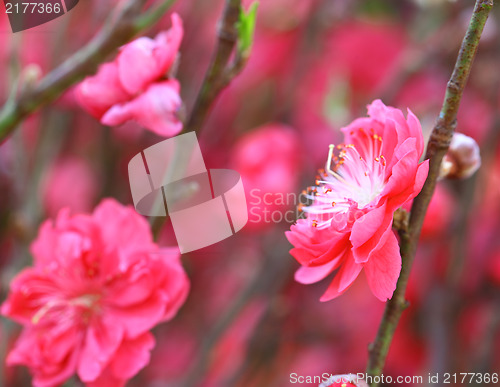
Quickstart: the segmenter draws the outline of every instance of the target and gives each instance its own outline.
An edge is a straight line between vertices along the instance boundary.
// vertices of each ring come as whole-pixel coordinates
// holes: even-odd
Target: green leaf
[[[250,6],[247,12],[242,8],[240,12],[239,20],[237,24],[238,34],[238,43],[237,48],[238,52],[241,56],[245,57],[249,56],[252,47],[255,28],[256,22],[257,10],[259,2],[255,1]]]

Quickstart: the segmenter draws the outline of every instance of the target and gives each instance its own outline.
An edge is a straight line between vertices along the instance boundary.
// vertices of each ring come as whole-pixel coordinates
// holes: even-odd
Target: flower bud
[[[19,92],[25,92],[34,88],[42,77],[42,71],[39,65],[35,64],[29,64],[22,70],[20,79]]]
[[[319,385],[319,387],[368,387],[368,384],[364,380],[353,374],[344,374],[342,375],[333,375],[326,381]]]
[[[439,178],[460,179],[464,179],[473,175],[479,168],[481,164],[481,159],[479,147],[475,140],[461,133],[455,133],[451,142],[449,149],[442,161]]]

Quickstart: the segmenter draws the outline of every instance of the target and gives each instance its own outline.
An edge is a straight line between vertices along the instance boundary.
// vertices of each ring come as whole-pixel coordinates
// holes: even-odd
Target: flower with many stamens
[[[359,118],[343,129],[345,143],[330,147],[325,170],[321,170],[314,187],[310,187],[306,194],[313,204],[301,207],[306,219],[299,219],[286,235],[294,247],[290,252],[302,266],[295,274],[296,281],[307,284],[320,281],[336,270],[333,280],[320,300],[325,301],[332,299],[343,293],[354,281],[363,268],[370,287],[375,296],[384,301],[392,297],[401,268],[401,258],[397,239],[392,229],[393,212],[406,202],[412,199],[420,192],[428,172],[428,161],[418,163],[424,148],[421,126],[417,118],[409,110],[407,119],[400,110],[386,106],[379,100],[375,100],[368,108],[369,117]]]

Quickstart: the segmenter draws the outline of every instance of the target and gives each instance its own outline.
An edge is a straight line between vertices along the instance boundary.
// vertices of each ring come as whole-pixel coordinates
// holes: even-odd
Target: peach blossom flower
[[[375,100],[368,108],[369,117],[357,119],[343,129],[346,143],[335,147],[331,146],[328,158],[326,172],[322,172],[308,196],[313,201],[312,205],[303,208],[307,219],[299,219],[286,235],[294,247],[290,252],[302,266],[295,274],[296,281],[307,284],[319,281],[338,269],[329,287],[320,300],[325,301],[335,298],[344,292],[364,269],[370,288],[376,297],[384,301],[392,297],[401,268],[401,258],[397,239],[392,230],[393,212],[419,193],[428,174],[428,161],[418,164],[424,148],[421,126],[417,118],[409,110],[407,119],[400,110],[386,106],[379,100]],[[334,148],[339,150],[338,157],[334,153]]]
[[[12,282],[9,296],[1,309],[2,314],[23,325],[24,329],[14,348],[8,356],[7,365],[26,365],[32,373],[34,386],[45,387],[60,385],[75,373],[89,386],[121,386],[149,362],[150,351],[156,342],[149,330],[159,323],[173,318],[186,298],[189,284],[179,260],[179,253],[173,249],[161,250],[154,244],[147,222],[130,207],[125,207],[113,200],[107,198],[91,214],[70,216],[67,210],[61,210],[55,222],[45,221],[31,247],[35,266],[23,270]]]
[[[176,58],[183,35],[182,20],[175,12],[172,16],[172,28],[157,35],[155,39],[141,37],[122,47],[119,54],[115,60],[101,65],[96,75],[87,78],[76,87],[76,95],[84,109],[104,124],[112,126],[120,125],[130,120],[135,121],[152,131],[163,136],[172,136],[180,132],[182,128],[182,124],[177,115],[182,103],[179,95],[180,87],[178,82],[174,79],[169,78],[168,74]]]

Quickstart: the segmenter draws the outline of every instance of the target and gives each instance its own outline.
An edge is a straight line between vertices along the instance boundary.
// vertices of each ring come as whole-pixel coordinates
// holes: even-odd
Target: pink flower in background
[[[175,249],[160,250],[153,242],[148,223],[130,207],[126,207],[108,198],[98,206],[92,215],[69,215],[68,210],[62,210],[54,223],[48,220],[41,227],[38,237],[31,246],[35,266],[24,270],[13,280],[8,298],[2,306],[2,314],[11,318],[25,327],[7,361],[9,365],[25,365],[33,372],[35,386],[55,386],[61,384],[75,373],[89,386],[121,386],[149,362],[150,350],[154,347],[155,341],[149,330],[159,323],[170,319],[175,315],[187,296],[189,284],[179,260],[179,252]]]
[[[231,157],[231,166],[242,175],[249,205],[249,225],[255,225],[272,224],[281,221],[277,218],[272,219],[273,213],[277,210],[283,209],[296,203],[286,203],[288,194],[295,192],[298,182],[301,158],[300,140],[293,129],[283,124],[277,123],[270,123],[256,129],[242,137],[233,149]],[[283,216],[280,210],[278,215]]]
[[[421,232],[421,238],[428,241],[434,239],[440,240],[450,229],[450,225],[454,214],[456,203],[455,197],[441,184],[437,184],[426,213]],[[411,211],[412,201],[408,201],[404,206],[407,211]]]
[[[336,147],[339,151],[338,156],[334,155],[334,146],[330,147],[326,173],[322,172],[308,197],[313,200],[313,205],[302,208],[308,218],[298,220],[287,233],[287,237],[294,247],[290,252],[302,266],[296,273],[295,280],[306,284],[320,281],[338,268],[331,284],[320,300],[327,301],[340,295],[352,284],[363,268],[370,287],[375,296],[384,301],[392,296],[401,269],[401,259],[397,240],[392,230],[393,212],[420,192],[428,171],[428,161],[418,164],[424,148],[421,127],[417,118],[409,110],[407,120],[400,110],[386,106],[379,100],[375,100],[368,108],[369,117],[357,119],[343,129],[345,143]]]
[[[350,20],[335,28],[326,49],[330,56],[330,60],[338,75],[347,79],[351,87],[351,92],[356,95],[366,95],[378,88],[384,87],[394,73],[408,43],[406,34],[401,25],[386,23],[373,23],[355,20]]]
[[[103,123],[111,126],[120,125],[130,120],[134,120],[148,129],[162,136],[172,136],[180,132],[183,125],[176,115],[182,104],[179,94],[180,88],[178,81],[167,76],[176,58],[183,35],[182,20],[175,12],[172,16],[172,28],[157,35],[155,39],[142,37],[122,47],[118,56],[113,62],[102,64],[99,68],[97,74],[87,78],[76,87],[76,95],[84,109]]]
[[[54,217],[60,209],[67,207],[73,212],[89,212],[93,207],[99,191],[98,180],[96,174],[88,163],[83,159],[73,156],[69,156],[56,161],[49,170],[42,186],[42,200],[47,213],[50,217]]]

